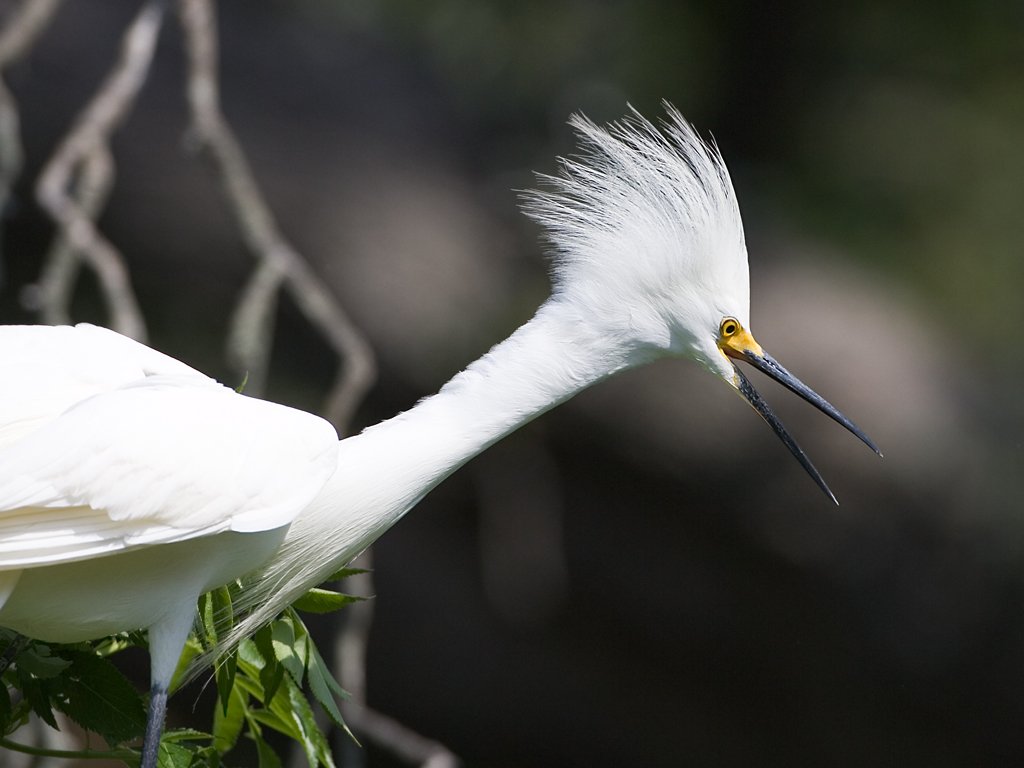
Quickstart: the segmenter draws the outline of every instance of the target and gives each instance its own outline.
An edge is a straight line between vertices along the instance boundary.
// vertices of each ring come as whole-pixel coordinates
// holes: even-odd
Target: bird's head
[[[688,122],[666,103],[667,118],[660,129],[634,111],[628,118],[603,128],[578,115],[571,122],[579,134],[583,154],[563,161],[560,175],[542,177],[545,189],[526,194],[525,211],[542,225],[554,253],[554,298],[575,304],[597,332],[635,350],[637,361],[664,354],[684,355],[694,359],[737,391],[766,421],[824,492],[835,500],[821,476],[735,363],[746,362],[799,395],[851,431],[880,456],[878,449],[858,427],[766,353],[751,334],[749,318],[749,275],[742,221],[729,173],[717,147],[702,140]]]

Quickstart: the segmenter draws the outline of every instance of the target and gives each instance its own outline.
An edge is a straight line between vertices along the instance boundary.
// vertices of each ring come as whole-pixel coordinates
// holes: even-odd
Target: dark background
[[[546,266],[534,226],[517,213],[517,193],[574,147],[565,120],[577,110],[600,122],[623,116],[627,102],[654,118],[666,98],[720,145],[732,172],[747,228],[754,332],[769,351],[866,429],[887,454],[881,462],[821,415],[767,382],[761,389],[815,461],[842,503],[833,508],[756,417],[720,384],[688,362],[666,362],[604,382],[470,463],[381,539],[376,549],[376,614],[368,670],[370,704],[448,746],[473,766],[675,765],[1006,766],[1024,760],[1024,514],[1020,502],[1024,214],[1024,6],[1017,2],[938,3],[574,2],[439,0],[221,1],[224,105],[287,236],[314,265],[370,337],[381,363],[379,382],[357,416],[357,429],[404,410],[525,320],[547,293]],[[186,151],[180,31],[168,23],[147,89],[114,144],[119,177],[101,227],[125,255],[155,346],[227,380],[222,350],[230,313],[251,265],[208,167]],[[77,0],[61,10],[51,30],[7,79],[21,106],[28,165],[4,226],[0,321],[31,322],[19,296],[37,274],[52,231],[33,201],[30,182],[112,61],[135,3]],[[316,410],[335,366],[325,345],[287,299],[281,305],[269,397]],[[106,320],[88,276],[76,298],[75,320]],[[370,765],[392,764],[370,747]]]

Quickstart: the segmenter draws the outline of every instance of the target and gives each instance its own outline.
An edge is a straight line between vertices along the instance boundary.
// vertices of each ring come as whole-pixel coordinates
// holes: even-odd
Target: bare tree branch
[[[142,313],[131,286],[129,275],[120,253],[97,229],[94,218],[102,205],[113,169],[109,159],[109,142],[112,133],[124,120],[146,80],[164,15],[165,3],[160,0],[149,0],[142,7],[123,37],[120,58],[95,95],[79,116],[42,171],[36,187],[37,200],[58,225],[57,243],[51,251],[51,259],[63,260],[64,266],[49,263],[44,271],[54,282],[39,286],[38,296],[42,302],[67,301],[71,293],[60,286],[70,279],[67,261],[81,258],[96,272],[110,312],[112,326],[121,333],[142,340],[146,333]],[[66,306],[49,306],[46,311],[55,315],[68,314]],[[89,178],[77,183],[79,195],[71,191],[78,173]]]
[[[23,292],[23,301],[41,313],[43,321],[48,324],[71,324],[70,308],[74,287],[81,263],[81,258],[66,230],[62,229],[57,232],[53,243],[44,261],[44,266],[39,280],[32,287],[33,293]],[[80,172],[70,191],[70,197],[88,219],[95,221],[106,201],[112,186],[114,171],[113,158],[106,146],[99,146],[84,159]]]
[[[3,73],[11,65],[22,58],[46,28],[61,0],[25,0],[13,13],[8,22],[0,32],[0,216],[5,211],[23,164],[23,148],[20,135],[20,120],[17,103],[3,80]]]
[[[259,189],[246,158],[221,109],[218,80],[216,17],[211,0],[181,0],[181,15],[185,33],[188,61],[188,95],[194,136],[214,160],[245,243],[261,264],[246,288],[233,318],[229,350],[234,363],[247,372],[258,388],[265,383],[278,287],[286,287],[304,315],[324,336],[341,361],[341,369],[325,404],[324,415],[344,433],[355,409],[375,377],[375,362],[371,349],[329,290],[281,233]]]
[[[0,70],[20,59],[35,42],[48,25],[61,0],[24,0],[12,14],[9,22],[0,33]]]
[[[357,732],[386,748],[399,758],[422,768],[456,768],[460,763],[459,759],[442,744],[424,737],[412,731],[396,721],[372,709],[365,708],[354,708],[345,715],[350,726]]]
[[[230,365],[246,376],[246,390],[258,395],[264,392],[270,364],[275,313],[279,293],[285,276],[276,261],[264,260],[257,265],[244,289],[235,309],[227,341],[227,350]]]

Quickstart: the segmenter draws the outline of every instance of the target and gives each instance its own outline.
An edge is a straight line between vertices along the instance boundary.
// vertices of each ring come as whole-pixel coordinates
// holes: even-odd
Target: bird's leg
[[[159,748],[166,715],[168,693],[166,688],[154,684],[151,690],[149,707],[143,745],[140,768],[156,768],[158,762]]]
[[[166,715],[168,693],[173,675],[193,623],[198,595],[191,595],[182,600],[160,620],[148,629],[151,666],[151,693],[140,768],[157,768],[160,742]]]

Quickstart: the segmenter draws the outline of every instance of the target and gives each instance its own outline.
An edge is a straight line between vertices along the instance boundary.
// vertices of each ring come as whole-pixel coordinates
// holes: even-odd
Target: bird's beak
[[[846,428],[880,456],[881,452],[866,434],[836,408],[801,381],[765,352],[748,331],[737,324],[735,332],[719,339],[718,345],[722,352],[732,359],[745,361],[801,397]],[[735,388],[773,430],[821,489],[837,504],[836,498],[812,463],[767,404],[740,370],[736,368]]]

